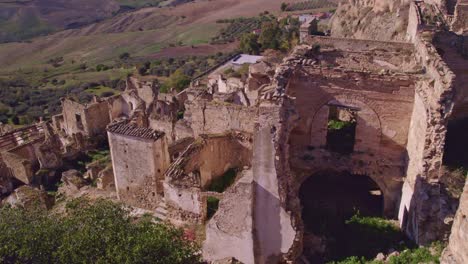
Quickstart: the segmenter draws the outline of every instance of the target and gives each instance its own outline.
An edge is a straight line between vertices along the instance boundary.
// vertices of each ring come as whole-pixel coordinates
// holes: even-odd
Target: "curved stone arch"
[[[364,171],[356,171],[350,168],[349,170],[338,170],[335,168],[329,167],[325,168],[325,167],[313,171],[306,176],[301,178],[297,183],[295,190],[296,196],[300,202],[299,193],[301,188],[304,183],[312,177],[320,177],[321,174],[337,172],[335,173],[341,173],[346,172],[355,175],[359,177],[367,177],[374,182],[382,193],[382,215],[386,217],[393,217],[394,211],[393,203],[396,202],[390,193],[388,193],[384,182],[380,179],[376,177],[372,173]]]
[[[356,131],[356,138],[355,151],[362,151],[364,152],[379,145],[382,138],[382,124],[379,116],[372,106],[373,104],[371,100],[368,100],[364,97],[359,97],[355,95],[350,96],[348,95],[335,95],[332,100],[325,101],[314,115],[310,128],[311,134],[311,140],[310,145],[317,147],[324,146],[326,143],[327,125],[329,112],[328,105],[332,103],[359,109],[357,117],[358,117]]]

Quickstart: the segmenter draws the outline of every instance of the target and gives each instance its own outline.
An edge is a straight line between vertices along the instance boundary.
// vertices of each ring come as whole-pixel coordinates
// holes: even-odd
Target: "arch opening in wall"
[[[349,226],[349,221],[353,216],[358,215],[364,217],[383,217],[384,197],[382,192],[378,185],[369,177],[365,175],[357,175],[347,172],[325,171],[313,175],[306,180],[301,186],[299,192],[299,196],[302,208],[301,215],[304,229],[303,244],[303,255],[308,259],[310,263],[323,263],[342,259],[348,256],[361,256],[366,254],[366,252],[361,252],[355,247],[357,238],[355,230]]]
[[[358,109],[354,108],[346,107],[338,105],[329,105],[329,113],[327,125],[327,131],[326,146],[328,150],[342,154],[350,154],[354,151],[354,147],[356,139],[357,113]]]

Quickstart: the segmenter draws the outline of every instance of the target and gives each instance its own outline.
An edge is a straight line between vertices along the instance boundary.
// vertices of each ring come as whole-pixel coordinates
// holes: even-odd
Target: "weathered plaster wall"
[[[224,193],[224,196],[220,202],[219,209],[213,217],[208,223],[206,229],[206,239],[203,244],[203,256],[205,260],[210,261],[220,260],[233,257],[246,264],[251,264],[255,263],[254,255],[253,228],[252,218],[253,214],[253,207],[252,203],[253,199],[253,180],[251,171],[244,176],[231,188]]]
[[[272,127],[267,125],[259,127],[259,130],[255,133],[254,144],[253,172],[254,180],[254,228],[255,250],[255,255],[257,263],[277,263],[281,261],[283,254],[287,254],[292,246],[296,236],[296,232],[293,228],[290,214],[285,209],[283,203],[285,197],[280,196],[278,177],[284,177],[284,175],[278,175],[276,164],[278,160],[275,148],[275,143],[272,134]]]
[[[166,142],[164,137],[157,140],[149,139],[145,139],[124,135],[109,132],[108,135],[112,158],[116,189],[120,200],[133,206],[151,209],[155,209],[160,201],[160,197],[163,191],[163,187],[164,173],[168,166],[170,161]]]

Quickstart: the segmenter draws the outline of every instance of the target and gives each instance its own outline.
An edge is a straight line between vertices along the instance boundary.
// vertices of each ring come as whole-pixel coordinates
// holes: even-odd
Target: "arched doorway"
[[[350,248],[349,243],[353,243],[358,238],[351,234],[345,222],[356,214],[363,216],[382,216],[383,212],[383,195],[377,184],[370,177],[363,175],[355,175],[345,172],[326,171],[314,174],[305,181],[301,186],[299,191],[299,195],[302,207],[302,218],[304,226],[304,256],[309,259],[310,263],[323,263],[327,261],[339,259],[344,256],[351,256],[354,252],[350,252]]]

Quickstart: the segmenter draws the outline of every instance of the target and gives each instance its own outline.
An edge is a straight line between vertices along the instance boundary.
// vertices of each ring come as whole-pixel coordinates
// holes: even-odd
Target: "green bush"
[[[49,215],[44,212],[32,212],[22,209],[0,208],[0,263],[127,263],[200,263],[200,258],[197,247],[184,239],[182,231],[168,225],[152,222],[148,219],[134,220],[129,216],[129,211],[118,204],[103,200],[99,200],[94,203],[80,199],[67,203],[65,216]]]
[[[348,236],[355,238],[359,237],[359,240],[354,243],[349,243],[349,247],[348,250],[359,256],[372,257],[381,252],[388,250],[389,248],[400,249],[405,246],[405,243],[400,243],[407,241],[404,235],[394,223],[382,218],[374,217],[363,217],[358,214],[356,214],[349,220],[345,222],[349,231]]]

